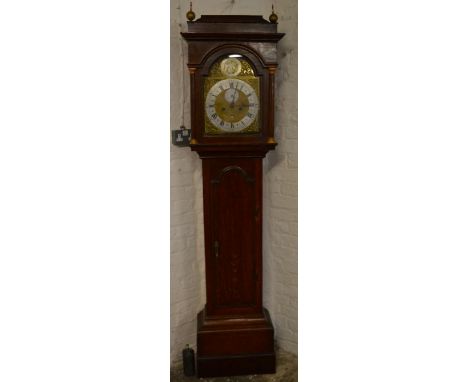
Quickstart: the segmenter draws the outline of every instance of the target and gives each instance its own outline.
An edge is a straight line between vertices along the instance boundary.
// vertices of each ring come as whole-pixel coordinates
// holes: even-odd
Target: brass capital
[[[272,66],[268,67],[268,70],[270,74],[274,74],[276,73],[276,69],[278,68],[274,67],[270,67]]]

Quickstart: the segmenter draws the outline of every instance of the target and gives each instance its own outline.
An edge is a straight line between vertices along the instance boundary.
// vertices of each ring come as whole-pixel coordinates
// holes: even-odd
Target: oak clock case
[[[188,64],[191,88],[191,118],[192,138],[189,146],[202,159],[206,290],[206,306],[197,316],[197,376],[210,377],[250,374],[274,373],[276,366],[274,343],[274,327],[268,312],[263,306],[262,265],[263,184],[262,161],[267,152],[275,148],[274,129],[274,81],[277,64],[277,44],[284,34],[277,32],[277,24],[265,20],[260,16],[202,16],[197,20],[188,22],[188,32],[182,33],[188,45]]]

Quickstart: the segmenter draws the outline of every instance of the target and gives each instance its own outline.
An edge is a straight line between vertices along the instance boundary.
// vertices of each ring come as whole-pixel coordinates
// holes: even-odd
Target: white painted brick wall
[[[195,346],[196,338],[196,314],[202,309],[205,300],[204,293],[204,254],[203,241],[201,163],[196,153],[191,152],[189,148],[180,148],[171,145],[171,177],[170,181],[171,189],[170,209],[171,213],[171,260],[170,279],[171,285],[170,294],[171,306],[170,310],[171,318],[170,336],[171,346],[171,360],[179,358],[182,350],[187,343]],[[171,130],[179,128],[183,124],[190,129],[189,80],[187,74],[186,59],[182,61],[182,56],[187,56],[187,48],[180,36],[181,21],[187,9],[178,10],[178,3],[173,1],[171,5],[171,109]]]
[[[276,87],[275,133],[278,144],[277,149],[267,155],[264,165],[265,188],[264,199],[265,220],[264,229],[264,277],[265,291],[264,296],[265,304],[270,311],[275,328],[276,339],[279,346],[296,354],[298,341],[297,328],[298,324],[297,311],[298,298],[297,283],[298,272],[297,253],[297,187],[298,183],[297,172],[298,165],[297,154],[297,87],[298,83],[297,70],[297,1],[279,1],[275,3],[279,17],[279,31],[287,33],[279,44],[279,64]]]
[[[278,345],[297,354],[297,3],[291,0],[273,1],[279,18],[279,31],[287,34],[280,44],[280,57],[277,84],[276,137],[279,143],[277,150],[269,153],[264,161],[264,303],[271,313]],[[203,307],[206,300],[205,291],[201,160],[190,149],[171,146],[171,321],[171,361],[178,359],[185,344],[196,345],[196,315]],[[182,123],[182,108],[185,126],[190,128],[189,85],[188,72],[185,64],[187,52],[186,43],[181,40],[179,32],[186,29],[185,13],[188,9],[189,1],[171,0],[171,129],[177,129]],[[261,14],[267,19],[271,10],[271,1],[227,0],[200,0],[193,4],[197,17],[203,14]]]

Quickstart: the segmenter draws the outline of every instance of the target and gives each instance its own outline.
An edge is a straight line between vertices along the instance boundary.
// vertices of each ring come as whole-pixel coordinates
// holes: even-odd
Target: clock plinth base
[[[274,329],[268,311],[263,308],[263,314],[256,317],[226,318],[207,318],[204,310],[199,313],[197,319],[198,323],[197,336],[197,377],[215,377],[254,374],[265,374],[276,373],[276,360],[274,348]]]
[[[271,374],[275,373],[275,353],[268,353],[266,354],[259,354],[240,356],[207,357],[197,358],[197,376],[200,378],[204,378],[230,376],[245,375]]]

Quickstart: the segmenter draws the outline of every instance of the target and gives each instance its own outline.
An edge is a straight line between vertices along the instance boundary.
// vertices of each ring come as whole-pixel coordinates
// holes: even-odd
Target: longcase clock
[[[201,16],[197,21],[188,21],[188,32],[182,34],[188,44],[188,62],[191,90],[191,126],[192,130],[191,149],[197,152],[202,161],[206,279],[206,306],[197,316],[197,373],[199,377],[209,377],[248,374],[275,373],[274,328],[268,312],[262,305],[262,160],[268,151],[274,149],[277,144],[274,137],[274,82],[277,65],[277,44],[284,34],[277,32],[276,18],[270,22],[259,16]]]

